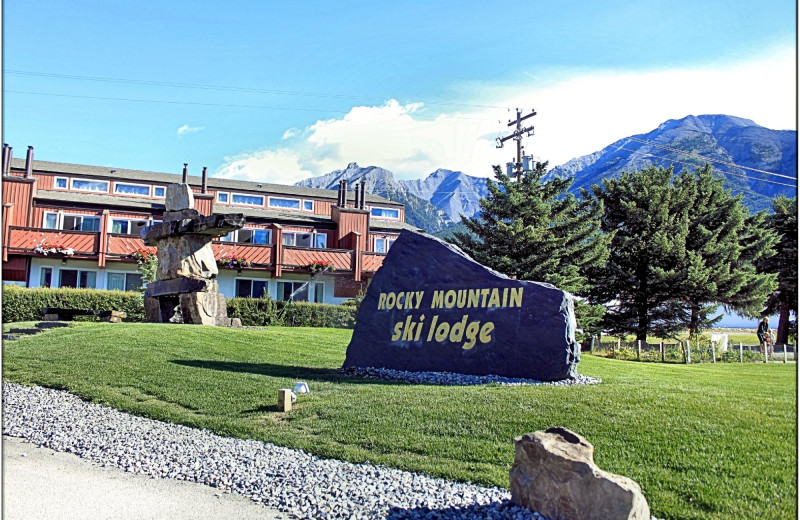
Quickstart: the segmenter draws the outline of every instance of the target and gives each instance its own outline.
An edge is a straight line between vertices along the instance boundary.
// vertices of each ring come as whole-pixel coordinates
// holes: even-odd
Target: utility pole
[[[512,163],[507,163],[509,177],[514,169],[516,170],[517,182],[520,181],[522,173],[531,171],[530,164],[531,156],[523,156],[522,137],[525,132],[528,136],[532,136],[534,128],[533,125],[523,129],[521,122],[536,115],[536,111],[532,110],[530,114],[523,116],[521,109],[516,109],[516,120],[509,120],[508,127],[516,125],[516,130],[511,134],[501,138],[497,138],[497,148],[503,148],[503,143],[508,140],[512,139],[517,142],[517,153],[516,162]]]

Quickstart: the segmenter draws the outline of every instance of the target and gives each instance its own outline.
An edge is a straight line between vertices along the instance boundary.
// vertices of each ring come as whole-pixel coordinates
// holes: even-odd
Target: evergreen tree
[[[768,230],[758,231],[757,225],[764,219],[764,213],[752,217],[742,202],[742,196],[732,196],[730,191],[724,188],[722,179],[714,177],[710,165],[693,172],[685,171],[675,178],[675,189],[682,191],[691,202],[688,213],[689,231],[686,237],[686,255],[684,259],[680,286],[673,287],[674,295],[686,306],[680,321],[694,335],[718,322],[723,314],[713,316],[721,305],[740,314],[754,316],[761,308],[766,298],[775,288],[775,275],[756,272],[754,262],[765,255],[771,255],[778,236]]]
[[[775,255],[771,257],[761,257],[757,263],[760,272],[777,274],[777,289],[768,296],[763,315],[779,314],[776,343],[788,343],[790,328],[790,314],[797,316],[798,308],[798,274],[797,267],[798,263],[797,248],[798,238],[797,215],[797,198],[779,197],[773,200],[773,207],[774,213],[766,217],[764,224],[760,231],[761,235],[771,230],[778,234],[779,241],[775,247]]]
[[[675,290],[682,282],[682,270],[687,257],[686,240],[689,233],[689,209],[693,201],[691,195],[684,187],[673,185],[673,169],[651,166],[637,172],[623,172],[618,179],[605,179],[602,186],[592,186],[593,196],[604,205],[605,211],[602,220],[602,231],[613,235],[609,248],[610,254],[606,264],[589,270],[593,285],[590,294],[590,302],[606,305],[605,326],[611,333],[621,334],[634,333],[637,339],[644,341],[649,332],[664,337],[674,336],[682,327],[681,320],[686,311],[675,299]]]
[[[588,267],[603,264],[608,254],[607,245],[611,237],[601,234],[599,219],[603,208],[586,197],[581,201],[567,192],[573,179],[542,180],[546,173],[547,163],[537,163],[534,170],[521,176],[516,183],[498,167],[494,167],[495,181],[487,179],[488,196],[480,201],[481,209],[479,216],[461,219],[469,232],[455,232],[451,240],[477,261],[509,276],[519,279],[546,282],[579,296],[585,294],[590,286],[584,273]],[[575,307],[578,326],[588,332],[597,329],[602,308],[586,308],[584,303],[578,300]]]

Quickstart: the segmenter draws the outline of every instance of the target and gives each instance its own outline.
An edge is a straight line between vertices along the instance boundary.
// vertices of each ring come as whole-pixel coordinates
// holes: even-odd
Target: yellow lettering
[[[476,341],[476,337],[478,333],[480,326],[480,321],[472,321],[467,327],[466,332],[466,336],[467,340],[462,347],[462,349],[467,350],[472,349],[475,345]]]
[[[378,310],[384,309],[385,307],[386,293],[380,293],[379,298],[378,306]]]
[[[463,336],[468,319],[468,315],[463,315],[462,320],[452,326],[449,336],[450,343],[456,343],[460,342],[463,338]]]
[[[421,315],[418,326],[417,327],[417,332],[415,338],[414,336],[414,341],[419,341],[423,327],[423,323],[425,319],[425,315]]]
[[[502,307],[506,307],[507,305],[508,288],[507,287],[503,289],[502,303]]]
[[[388,309],[392,309],[395,305],[396,300],[396,296],[394,292],[391,292],[387,294],[386,303],[386,308]]]
[[[443,342],[448,336],[450,329],[450,325],[446,322],[442,322],[437,328],[435,334],[435,338],[437,342]]]
[[[490,289],[486,288],[487,289],[482,289],[480,290],[482,297],[482,302],[481,307],[486,307],[487,299],[487,297],[490,291]]]
[[[480,299],[480,289],[473,289],[469,290],[468,301],[467,305],[469,308],[478,307]]]
[[[456,304],[458,308],[464,308],[466,304],[467,296],[467,291],[465,290],[459,290],[458,293],[457,304]]]
[[[403,305],[402,301],[406,296],[407,293],[401,293],[403,292],[399,293],[398,294],[396,300],[396,305],[399,310]]]
[[[431,307],[434,309],[443,307],[444,297],[444,291],[434,291]]]
[[[491,295],[489,300],[488,307],[498,307],[500,304],[499,292],[497,288],[493,288],[491,292]]]
[[[491,335],[495,327],[494,322],[487,322],[482,326],[480,331],[479,340],[484,344],[489,342],[492,340]]]
[[[402,341],[411,341],[413,337],[413,333],[414,331],[415,325],[412,321],[412,316],[408,315],[406,319],[405,324],[404,330],[402,336]]]
[[[421,303],[424,296],[424,291],[418,291],[414,294],[416,294],[416,305],[415,309],[419,309]],[[423,314],[423,318],[424,320],[424,316]]]
[[[523,286],[518,288],[511,288],[511,292],[509,304],[510,307],[522,307]]]
[[[433,338],[435,328],[437,324],[438,319],[438,315],[434,315],[429,331],[426,341],[430,342]]]
[[[445,301],[444,303],[446,308],[450,309],[454,307],[456,302],[456,292],[453,290],[449,290],[445,295]]]
[[[403,322],[397,322],[394,327],[394,333],[391,339],[392,341],[396,341],[400,339],[402,332]]]

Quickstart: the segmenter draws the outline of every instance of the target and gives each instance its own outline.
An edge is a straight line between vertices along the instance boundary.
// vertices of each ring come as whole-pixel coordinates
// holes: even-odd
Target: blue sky
[[[27,145],[35,146],[36,159],[179,173],[185,161],[194,175],[207,165],[212,175],[285,184],[345,167],[349,162],[386,167],[400,178],[422,178],[441,166],[481,177],[512,157],[513,148],[495,149],[495,138],[506,133],[515,108],[536,109],[536,135],[525,142],[530,153],[555,165],[599,149],[624,136],[650,131],[663,121],[692,114],[723,113],[747,118],[774,129],[796,129],[796,6],[794,1],[546,1],[499,4],[491,2],[230,2],[184,1],[4,0],[3,5],[3,141],[14,147],[16,157],[24,156]]]

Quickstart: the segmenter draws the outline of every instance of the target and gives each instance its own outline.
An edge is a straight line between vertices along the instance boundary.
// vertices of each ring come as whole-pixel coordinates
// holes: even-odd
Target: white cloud
[[[180,136],[201,131],[205,129],[205,127],[191,127],[186,124],[185,124],[180,127],[179,127],[177,131],[177,135]]]
[[[597,151],[623,137],[652,130],[665,120],[703,114],[727,114],[751,119],[761,125],[776,129],[794,129],[797,110],[795,87],[796,68],[794,47],[783,47],[733,63],[691,68],[676,68],[646,71],[546,71],[520,84],[471,86],[472,98],[462,102],[483,105],[518,107],[526,113],[534,107],[539,115],[523,123],[535,125],[535,136],[525,139],[526,152],[555,166],[576,157]],[[350,162],[384,167],[400,178],[420,178],[439,168],[458,170],[477,176],[491,176],[491,165],[509,162],[515,155],[514,141],[507,141],[505,149],[495,149],[495,138],[510,132],[507,121],[515,116],[514,110],[475,108],[430,115],[432,108],[421,103],[402,104],[394,99],[380,106],[356,106],[341,118],[321,120],[302,130],[291,128],[284,133],[284,140],[297,137],[292,144],[279,147],[267,146],[262,150],[225,159],[225,165],[216,173],[220,176],[266,182],[289,183],[343,168]],[[550,79],[545,85],[541,77]]]

